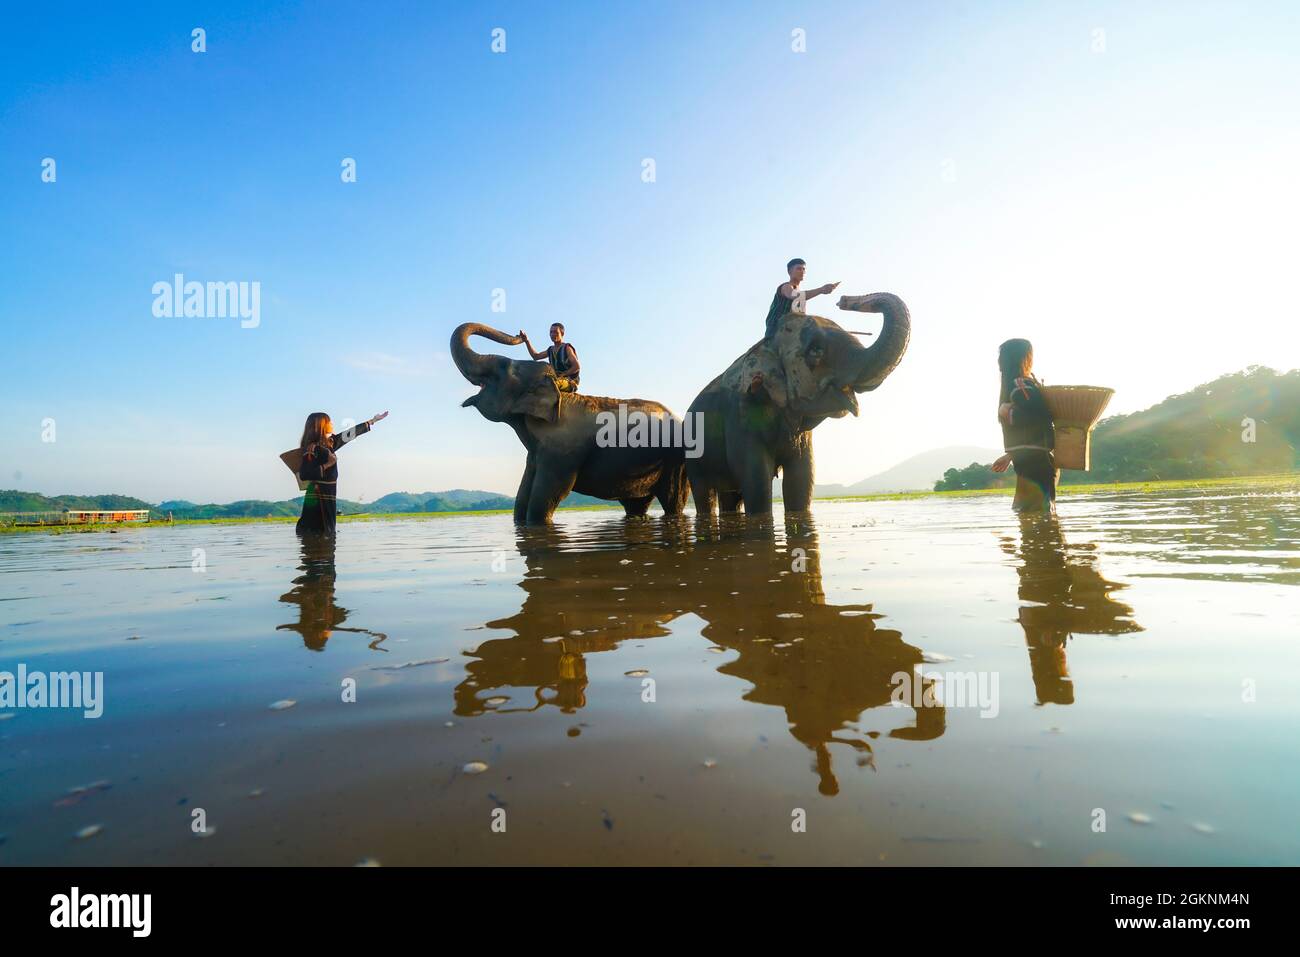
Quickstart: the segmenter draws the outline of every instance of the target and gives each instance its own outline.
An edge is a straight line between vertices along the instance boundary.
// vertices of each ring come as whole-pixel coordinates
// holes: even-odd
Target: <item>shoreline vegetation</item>
[[[1119,482],[1072,483],[1062,487],[1061,501],[1066,501],[1076,493],[1181,491],[1191,489],[1207,490],[1269,483],[1295,486],[1300,492],[1300,470],[1249,476]],[[295,524],[297,515],[267,515],[263,516],[239,516],[90,524],[0,526],[0,535],[28,533],[60,534],[128,530],[148,528],[207,525],[272,524]],[[993,488],[942,491],[924,490],[856,495],[817,497],[816,502],[858,502],[1008,496],[1014,495],[1014,487]],[[511,515],[512,508],[418,512],[363,512],[338,516],[338,523],[448,519],[465,516]],[[619,510],[623,507],[614,501],[607,504],[582,504],[560,509],[566,512]]]

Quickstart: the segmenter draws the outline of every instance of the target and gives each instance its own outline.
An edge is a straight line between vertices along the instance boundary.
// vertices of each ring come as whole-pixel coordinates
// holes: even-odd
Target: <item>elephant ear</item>
[[[529,416],[553,423],[558,420],[560,401],[560,393],[553,374],[545,364],[537,363],[538,369],[520,377],[519,390],[513,394],[510,404],[510,412]]]
[[[744,357],[739,372],[737,387],[745,397],[751,400],[768,401],[780,408],[785,408],[788,400],[788,385],[780,357],[774,350],[764,347],[752,351]]]

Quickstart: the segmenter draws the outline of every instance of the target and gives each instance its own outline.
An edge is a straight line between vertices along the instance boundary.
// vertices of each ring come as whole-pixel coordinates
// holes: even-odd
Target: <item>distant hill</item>
[[[936,477],[955,462],[991,461],[1001,454],[1001,450],[971,446],[951,446],[920,453],[882,472],[849,485],[816,485],[815,497],[845,496],[932,489]]]
[[[199,504],[185,500],[170,500],[155,504],[124,495],[77,496],[73,495],[45,496],[38,493],[15,490],[0,490],[0,512],[61,511],[65,509],[150,509],[152,519],[200,519],[277,516],[296,516],[301,513],[303,497],[280,501],[243,500],[225,504]],[[447,491],[418,493],[394,492],[367,504],[344,500],[337,501],[339,515],[469,511],[513,508],[514,497],[480,490],[452,489]],[[575,493],[567,497],[560,507],[579,507],[595,504],[611,504],[603,500]]]
[[[1229,374],[1139,412],[1106,418],[1097,425],[1092,436],[1091,471],[1062,470],[1061,484],[1237,477],[1287,472],[1300,467],[1300,369],[1283,374],[1267,367],[1253,366],[1241,372]],[[987,466],[1000,452],[986,458],[963,456],[949,461],[949,467],[933,487],[937,490],[997,487],[1008,483],[1008,478],[991,473]]]
[[[1300,369],[1283,374],[1267,367],[1253,366],[1245,371],[1229,374],[1180,395],[1172,396],[1144,411],[1103,419],[1094,432],[1092,443],[1092,468],[1090,472],[1063,471],[1063,482],[1096,482],[1233,477],[1289,471],[1300,467]],[[1248,419],[1254,422],[1254,442],[1243,441]]]
[[[156,507],[149,503],[126,495],[112,494],[87,496],[67,495],[47,497],[38,493],[15,490],[0,490],[0,511],[60,511],[64,509],[115,510],[134,510]]]

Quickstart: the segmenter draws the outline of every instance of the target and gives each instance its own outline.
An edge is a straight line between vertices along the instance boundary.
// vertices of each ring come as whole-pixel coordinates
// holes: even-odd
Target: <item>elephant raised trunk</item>
[[[906,305],[900,298],[890,293],[874,293],[858,296],[842,296],[837,305],[841,310],[883,314],[884,318],[879,339],[866,350],[859,373],[852,387],[855,392],[871,391],[879,387],[900,362],[909,344],[911,327],[910,314]]]
[[[501,370],[502,364],[509,361],[503,357],[479,354],[469,346],[468,340],[471,335],[479,335],[499,343],[509,345],[517,345],[523,341],[520,337],[507,334],[481,323],[463,323],[452,332],[450,343],[450,349],[453,360],[461,374],[473,384],[481,386],[485,384],[487,379]]]

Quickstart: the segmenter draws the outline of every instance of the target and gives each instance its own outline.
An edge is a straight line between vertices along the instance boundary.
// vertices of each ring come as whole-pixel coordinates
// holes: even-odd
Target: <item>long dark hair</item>
[[[1028,376],[1031,372],[1033,360],[1033,347],[1029,340],[1020,338],[1006,340],[999,346],[998,362],[1001,378],[999,404],[1008,402],[1017,378]]]
[[[305,451],[313,445],[324,445],[326,435],[332,431],[332,424],[329,415],[323,412],[314,412],[307,417],[300,442],[300,450]]]

